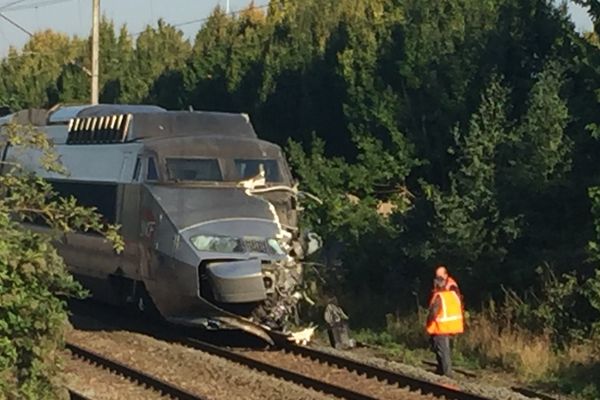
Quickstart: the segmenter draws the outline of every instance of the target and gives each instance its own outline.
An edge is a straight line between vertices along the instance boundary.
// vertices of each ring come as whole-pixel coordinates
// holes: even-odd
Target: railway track
[[[70,400],[91,400],[90,398],[77,391],[72,389],[68,389],[68,393],[69,397]]]
[[[285,351],[322,362],[338,366],[368,376],[372,376],[380,380],[398,384],[400,386],[404,386],[440,397],[459,400],[479,400],[488,399],[490,398],[465,392],[455,387],[451,387],[447,385],[438,384],[412,377],[407,376],[384,368],[376,367],[341,356],[321,351],[310,347],[300,346],[280,338],[277,342]],[[528,388],[514,386],[509,388],[514,392],[532,399],[547,400],[557,400],[555,398]],[[460,373],[472,378],[477,376],[473,373],[468,371],[460,370]]]
[[[271,375],[339,398],[355,400],[396,399],[429,399],[444,398],[450,400],[491,400],[488,398],[464,392],[457,388],[439,385],[409,377],[390,371],[355,362],[355,361],[325,353],[310,348],[289,344],[277,351],[237,351],[213,345],[194,338],[179,339],[179,343],[229,360]]]
[[[456,387],[433,383],[425,380],[415,378],[386,369],[359,362],[354,360],[337,355],[320,351],[313,348],[298,345],[288,342],[281,342],[280,346],[287,352],[320,362],[332,365],[370,377],[413,390],[434,395],[436,397],[443,397],[447,399],[462,400],[489,400],[489,398],[465,392]]]
[[[120,375],[137,384],[157,392],[167,397],[179,400],[206,400],[204,398],[189,392],[184,389],[153,376],[127,365],[73,343],[67,342],[66,349],[71,353],[74,358],[79,359],[106,369],[116,374]],[[69,390],[70,398],[74,400],[89,400],[87,397],[73,390]]]
[[[395,371],[367,364],[345,357],[309,347],[299,346],[289,342],[285,336],[274,336],[276,347],[271,350],[238,350],[233,350],[219,340],[219,345],[207,343],[205,337],[199,338],[191,332],[180,332],[153,324],[151,328],[145,325],[144,333],[168,342],[178,343],[222,358],[270,375],[335,397],[347,399],[397,399],[410,400],[415,399],[488,400],[492,398],[478,394],[466,392],[459,387],[435,383],[405,375]],[[514,394],[519,393],[531,398],[550,399],[547,397],[537,396],[535,392],[524,393],[513,388]],[[107,324],[111,327],[115,321],[112,317]]]

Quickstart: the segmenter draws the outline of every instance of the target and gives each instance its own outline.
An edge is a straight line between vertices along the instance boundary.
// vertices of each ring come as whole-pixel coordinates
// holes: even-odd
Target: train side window
[[[141,166],[141,158],[138,157],[136,161],[136,162],[133,175],[133,181],[139,181]]]
[[[152,158],[148,158],[148,163],[146,180],[150,181],[154,181],[158,180],[158,174],[155,161],[154,162],[154,158],[150,157]]]
[[[70,181],[51,181],[53,189],[59,197],[67,198],[71,196],[75,197],[80,205],[87,207],[95,207],[97,212],[101,215],[104,223],[115,223],[117,216],[117,185],[113,184],[103,184],[98,183]]]

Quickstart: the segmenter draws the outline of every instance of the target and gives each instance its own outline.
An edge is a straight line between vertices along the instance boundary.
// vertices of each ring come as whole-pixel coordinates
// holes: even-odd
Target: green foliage
[[[565,274],[559,279],[548,270],[542,291],[544,298],[533,311],[537,327],[543,327],[550,332],[557,344],[569,343],[572,339],[581,340],[589,336],[593,332],[600,318],[600,309],[594,306],[595,299],[600,281],[598,279],[599,275],[585,279],[578,278],[575,274]]]
[[[380,192],[380,188],[395,184],[400,186],[409,168],[404,154],[402,138],[400,143],[389,149],[384,149],[381,142],[373,138],[357,138],[358,155],[356,164],[348,164],[340,157],[328,158],[325,153],[325,146],[322,140],[315,138],[310,153],[306,154],[298,143],[289,142],[289,152],[293,167],[306,190],[315,194],[323,200],[323,205],[309,204],[308,222],[325,238],[355,241],[363,234],[375,231],[380,227],[391,227],[389,220],[380,215],[377,210],[380,199],[384,198],[392,203],[400,213],[410,210],[410,195],[401,187],[384,194]]]
[[[565,133],[565,129],[569,120],[569,110],[560,92],[563,85],[563,69],[558,62],[553,61],[548,63],[543,71],[538,75],[530,94],[526,112],[518,128],[514,140],[514,148],[520,159],[527,160],[519,165],[513,160],[515,173],[511,175],[521,187],[533,186],[534,190],[539,190],[565,176],[571,165],[570,153],[572,146],[572,140]]]
[[[66,326],[66,314],[64,301],[58,296],[83,296],[83,291],[68,273],[63,261],[52,244],[53,237],[31,231],[20,223],[42,218],[54,232],[64,234],[77,230],[93,230],[104,234],[114,242],[116,252],[123,250],[123,243],[117,233],[117,227],[103,225],[100,216],[92,210],[78,206],[73,198],[57,200],[48,183],[25,172],[17,164],[2,162],[0,180],[0,397],[10,399],[47,399],[60,398],[61,394],[58,376],[63,333]],[[10,124],[0,131],[0,143],[7,144],[18,149],[36,149],[40,151],[42,164],[46,169],[59,172],[63,170],[52,150],[51,144],[43,133]]]
[[[436,251],[444,255],[443,257],[470,263],[487,258],[502,260],[508,251],[507,245],[518,236],[519,232],[516,218],[501,215],[497,197],[497,159],[501,146],[508,142],[511,128],[506,116],[508,92],[495,78],[483,96],[480,108],[470,121],[468,134],[461,135],[459,128],[455,129],[455,138],[459,152],[458,157],[459,167],[457,173],[451,173],[451,188],[448,194],[431,185],[424,185],[424,190],[433,204],[437,217],[432,225],[436,232],[434,236],[437,240],[434,245]]]
[[[48,104],[48,93],[55,91],[56,80],[60,75],[62,67],[74,59],[81,48],[82,42],[77,39],[72,39],[63,34],[56,33],[51,31],[43,31],[35,34],[20,52],[13,48],[9,52],[8,57],[4,59],[0,65],[0,92],[11,96],[19,107],[36,106],[43,106]]]

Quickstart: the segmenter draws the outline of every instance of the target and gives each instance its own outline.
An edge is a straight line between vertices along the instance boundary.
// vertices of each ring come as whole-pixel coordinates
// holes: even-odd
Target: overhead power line
[[[31,37],[33,34],[28,30],[10,18],[9,18],[2,13],[0,13],[0,18],[4,19],[5,20],[17,28]]]
[[[45,52],[33,51],[27,51],[12,55],[8,55],[4,58],[15,58],[27,55],[51,55],[57,53],[54,51]],[[169,24],[174,27],[179,27],[208,21],[212,16],[186,21],[179,23]],[[25,2],[27,0],[18,0],[20,1],[15,1],[4,6],[0,6],[0,11],[7,7]],[[226,14],[228,16],[234,16],[248,10],[249,9],[239,9]],[[265,9],[270,6],[267,4],[260,6],[255,6],[254,9]],[[134,37],[138,36],[145,31],[141,31],[139,32],[130,34],[129,37]],[[24,32],[31,36],[31,33],[24,28],[20,26]],[[2,15],[3,19],[7,19],[7,16]],[[11,20],[10,23],[15,25],[15,22]],[[70,1],[68,0],[60,0],[60,1]],[[59,0],[54,0],[55,1],[59,1]],[[48,2],[51,0],[47,0]],[[86,74],[88,73],[86,70]]]
[[[41,8],[58,4],[68,2],[73,0],[43,0],[31,4],[15,5],[8,7],[3,9],[4,12],[10,12]]]
[[[4,5],[0,6],[0,11],[3,11],[13,6],[15,6],[24,2],[28,0],[15,0]]]
[[[0,7],[0,18],[3,19],[15,27],[29,36],[33,36],[33,33],[20,24],[14,20],[5,15],[5,12],[10,12],[19,10],[23,10],[42,7],[59,3],[69,1],[71,0],[49,0],[39,1],[33,4],[19,6],[20,4],[25,3],[26,0],[16,0],[11,2]]]
[[[182,23],[168,24],[174,27],[179,27],[198,23],[202,23],[207,21],[213,17],[211,15],[207,17],[181,22]],[[224,14],[227,16],[234,16],[242,13],[248,10],[247,8],[245,9],[241,9]],[[254,6],[253,9],[266,9],[270,5],[266,4],[261,6]],[[134,33],[130,34],[131,37],[135,37],[140,35],[146,31],[141,31]]]

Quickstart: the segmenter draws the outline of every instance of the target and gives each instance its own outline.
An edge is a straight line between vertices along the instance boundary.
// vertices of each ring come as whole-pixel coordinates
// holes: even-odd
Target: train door
[[[119,202],[119,217],[118,221],[121,226],[121,233],[126,243],[125,250],[122,255],[122,269],[126,276],[133,279],[148,278],[140,264],[141,252],[139,244],[140,196],[140,185],[138,181],[140,159],[133,153],[126,153],[124,161],[124,166],[121,172],[121,180]]]
[[[145,186],[145,184],[151,184],[158,181],[159,177],[157,168],[156,157],[147,154],[139,157],[138,162],[139,168],[136,167],[137,173],[137,180],[140,187],[139,218],[139,242],[142,255],[140,268],[143,276],[147,279],[154,279],[156,268],[158,267],[159,261],[156,255],[157,245],[157,227],[160,222],[161,214],[160,209]]]

